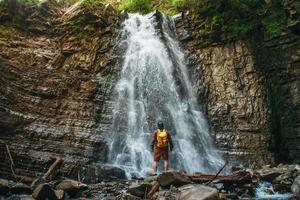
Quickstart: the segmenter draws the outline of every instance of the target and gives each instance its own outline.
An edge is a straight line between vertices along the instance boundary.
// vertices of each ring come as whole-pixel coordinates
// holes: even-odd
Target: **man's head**
[[[158,121],[157,125],[159,129],[164,129],[164,125],[162,121]]]

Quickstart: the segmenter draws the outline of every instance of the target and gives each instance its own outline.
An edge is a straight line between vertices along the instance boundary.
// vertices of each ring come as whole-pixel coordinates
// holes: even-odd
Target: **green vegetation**
[[[85,5],[89,5],[93,6],[102,5],[103,1],[104,0],[83,0],[82,4]]]
[[[9,37],[13,32],[11,27],[7,27],[2,25],[0,25],[0,37]]]
[[[122,0],[120,5],[118,7],[119,10],[125,10],[129,12],[137,12],[142,14],[146,14],[152,11],[152,6],[150,0]]]
[[[273,37],[281,33],[287,25],[287,16],[283,6],[280,0],[260,1],[262,0],[216,0],[212,1],[208,0],[181,0],[178,8],[180,9],[183,5],[193,6],[193,10],[197,18],[205,20],[210,25],[205,28],[207,33],[213,32],[215,36],[218,35],[220,39],[227,39],[234,40],[246,37],[253,33],[253,31],[263,31],[267,37]],[[209,39],[216,39],[216,37]],[[222,36],[226,38],[220,38]]]
[[[83,4],[88,5],[99,5],[103,3],[109,3],[119,10],[125,10],[129,12],[138,12],[142,14],[145,14],[157,9],[167,14],[172,15],[182,11],[191,11],[193,19],[205,21],[205,26],[198,30],[199,39],[200,38],[208,44],[212,42],[216,42],[224,40],[236,40],[246,38],[253,34],[258,32],[262,33],[269,38],[275,37],[285,31],[287,24],[291,22],[281,0],[212,0],[130,0],[123,0],[119,1],[109,0],[83,0]],[[16,5],[38,5],[39,0],[0,0],[0,5],[5,5],[12,8],[16,7]],[[69,6],[79,1],[80,0],[56,0],[68,6]],[[300,1],[295,8],[300,13]]]

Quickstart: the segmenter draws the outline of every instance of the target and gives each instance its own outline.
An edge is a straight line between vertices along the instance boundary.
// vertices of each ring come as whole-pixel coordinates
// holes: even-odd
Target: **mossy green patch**
[[[8,37],[12,35],[13,33],[13,28],[2,25],[0,25],[0,36],[3,37]]]
[[[286,30],[288,22],[288,15],[282,2],[283,1],[277,0],[264,1],[258,0],[216,0],[212,1],[208,0],[173,0],[173,4],[177,9],[179,11],[183,9],[192,10],[195,18],[201,20],[206,21],[207,24],[204,28],[200,37],[206,40],[220,41],[225,39],[231,41],[237,40],[251,36],[255,32],[263,31],[265,37],[272,38],[280,34]],[[209,35],[205,33],[211,33],[214,35]]]
[[[118,9],[121,10],[125,10],[129,12],[135,13],[137,12],[142,14],[146,14],[152,11],[152,7],[151,2],[150,0],[122,0],[120,4],[118,5]]]

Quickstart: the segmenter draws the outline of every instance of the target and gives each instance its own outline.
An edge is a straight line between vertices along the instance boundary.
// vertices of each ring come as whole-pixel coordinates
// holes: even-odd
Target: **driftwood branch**
[[[12,173],[15,179],[17,180],[17,177],[15,173],[15,165],[13,161],[12,154],[11,156],[10,150],[7,144],[5,144],[6,148],[7,151],[10,159],[10,164],[11,162],[10,166]]]
[[[152,197],[155,192],[159,189],[160,185],[161,184],[157,183],[156,184],[152,186],[152,187],[148,193],[147,196],[148,198]]]
[[[224,165],[222,167],[210,181],[205,184],[208,185],[217,178],[217,177],[225,167],[228,163],[228,161],[226,161]]]
[[[56,158],[55,162],[49,167],[48,171],[44,174],[42,178],[44,179],[48,179],[50,175],[54,173],[60,166],[62,163],[62,158],[58,157],[59,158]]]
[[[189,176],[193,182],[199,183],[203,183],[209,181],[213,180],[211,179],[216,179],[218,182],[226,184],[234,184],[251,182],[252,178],[252,174],[250,172],[246,171],[238,171],[233,173],[225,175],[217,175],[217,176],[213,174],[205,174],[193,175]]]

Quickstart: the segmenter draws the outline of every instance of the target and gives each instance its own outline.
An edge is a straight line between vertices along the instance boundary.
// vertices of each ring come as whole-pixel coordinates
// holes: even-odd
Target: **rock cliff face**
[[[39,7],[26,12],[23,16],[27,27],[22,27],[6,16],[10,16],[10,10],[2,10],[1,15],[1,28],[10,32],[0,35],[0,75],[1,79],[0,120],[0,154],[1,164],[0,176],[5,176],[11,174],[10,163],[5,145],[6,143],[10,150],[16,166],[16,174],[26,175],[32,177],[44,172],[52,161],[53,157],[64,156],[64,164],[61,173],[70,176],[76,169],[76,165],[82,165],[98,161],[103,163],[106,159],[107,149],[103,135],[110,125],[111,119],[111,100],[114,82],[120,60],[118,56],[122,53],[116,53],[117,35],[120,24],[119,14],[111,6],[97,5],[97,9],[79,4],[65,10],[54,1],[46,1]]]
[[[58,175],[69,176],[77,176],[78,166],[106,162],[107,148],[105,140],[112,122],[113,89],[120,67],[122,52],[118,45],[118,37],[123,16],[108,5],[87,5],[77,4],[67,9],[63,8],[53,0],[44,1],[38,8],[30,8],[14,11],[1,7],[0,49],[0,159],[5,161],[0,163],[0,177],[11,176],[10,161],[7,152],[7,144],[14,160],[17,174],[31,177],[40,176],[51,163],[54,157],[63,156],[64,163]],[[230,43],[214,44],[205,48],[200,47],[196,31],[200,29],[199,24],[188,16],[176,20],[177,34],[183,48],[186,52],[186,58],[194,89],[207,116],[211,127],[211,131],[222,151],[234,161],[241,160],[245,162],[260,164],[272,162],[275,154],[281,159],[285,158],[289,161],[300,159],[300,65],[299,29],[294,26],[287,33],[268,41],[253,37],[248,40]],[[15,11],[24,19],[21,23],[12,17]],[[276,50],[283,48],[279,55]]]
[[[288,27],[287,31],[281,35],[270,40],[264,40],[260,33],[247,40],[232,42],[224,41],[220,43],[212,44],[208,47],[203,48],[199,42],[201,41],[197,33],[201,30],[200,22],[196,21],[189,16],[178,16],[175,24],[177,29],[177,36],[186,52],[186,57],[195,92],[198,96],[199,100],[208,116],[212,131],[219,146],[229,158],[238,158],[250,164],[260,164],[273,162],[274,158],[278,161],[285,161],[289,162],[298,160],[300,154],[299,131],[299,60],[299,29],[292,27]],[[286,4],[288,12],[290,8]]]
[[[212,131],[219,146],[229,157],[238,157],[250,162],[255,161],[260,164],[271,161],[271,155],[268,149],[268,143],[271,135],[268,117],[268,107],[266,97],[265,79],[263,74],[257,66],[256,61],[249,43],[242,41],[231,43],[216,45],[205,48],[199,48],[198,41],[194,25],[187,17],[182,22],[178,21],[176,25],[179,37],[182,41],[183,48],[187,50],[187,61],[195,91],[205,110],[208,116]],[[180,36],[185,32],[187,38],[180,38]]]

